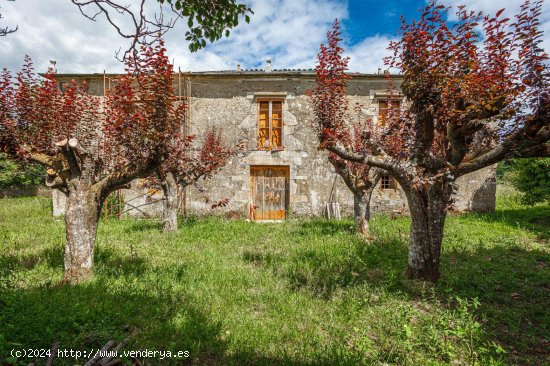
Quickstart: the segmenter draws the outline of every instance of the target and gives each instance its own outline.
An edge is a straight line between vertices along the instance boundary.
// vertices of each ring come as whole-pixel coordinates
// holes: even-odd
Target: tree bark
[[[370,238],[370,231],[369,226],[370,216],[370,203],[373,192],[379,180],[377,175],[373,182],[368,189],[354,192],[354,217],[356,225],[356,229],[357,233],[361,234],[366,238]]]
[[[64,261],[64,281],[70,283],[76,283],[86,279],[93,275],[93,260],[98,221],[101,208],[101,199],[91,185],[74,180],[69,185],[67,200],[67,207],[65,215],[66,231],[66,243]]]
[[[440,255],[447,209],[452,190],[451,185],[441,179],[430,186],[419,188],[413,188],[406,190],[411,216],[411,227],[408,260],[408,268],[406,274],[407,278],[434,282],[438,281],[440,274]]]
[[[369,202],[365,199],[365,195],[358,193],[354,193],[354,215],[356,230],[357,232],[365,237],[370,237],[369,226],[368,221],[370,217]]]
[[[178,210],[177,183],[175,178],[172,173],[167,173],[163,180],[161,184],[164,195],[163,206],[163,230],[165,233],[170,232],[175,232],[177,229],[177,214]]]
[[[364,195],[365,207],[364,217],[367,222],[371,221],[370,220],[371,215],[370,208],[370,204],[373,192],[377,186],[378,183],[380,179],[380,175],[376,175],[376,176],[369,188],[365,191]]]

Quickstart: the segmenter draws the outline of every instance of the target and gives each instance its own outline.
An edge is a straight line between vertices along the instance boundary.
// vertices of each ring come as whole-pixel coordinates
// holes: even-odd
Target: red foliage
[[[225,198],[211,205],[211,209],[214,209],[227,206],[228,202],[229,204],[229,199],[227,198]]]
[[[374,126],[371,119],[363,116],[360,105],[356,105],[354,109],[350,111],[347,93],[347,80],[352,77],[347,74],[349,58],[342,56],[343,50],[341,46],[340,27],[338,20],[336,20],[331,31],[327,33],[327,45],[322,45],[318,57],[318,63],[316,67],[316,86],[307,93],[313,106],[316,120],[323,121],[319,126],[318,133],[321,149],[334,144],[340,144],[350,151],[357,153],[365,153],[374,148],[373,142],[380,134]],[[337,173],[341,175],[348,186],[354,193],[361,193],[371,185],[370,178],[370,165],[349,161],[341,158],[333,152],[329,152],[329,160],[335,168]]]
[[[403,80],[400,85],[405,100],[398,116],[391,118],[387,128],[369,130],[367,125],[359,135],[354,125],[346,122],[348,104],[345,93],[347,59],[343,59],[337,22],[328,36],[328,46],[322,45],[318,57],[317,86],[312,95],[316,123],[319,128],[320,146],[347,163],[384,169],[398,181],[407,197],[412,218],[408,277],[437,281],[439,274],[439,261],[446,213],[452,204],[454,185],[458,177],[491,165],[509,157],[550,156],[550,98],[548,56],[541,48],[542,35],[538,18],[541,13],[542,0],[525,1],[514,21],[502,17],[502,10],[493,17],[467,11],[463,6],[458,9],[458,21],[451,26],[446,22],[447,8],[431,0],[422,11],[419,20],[407,23],[403,20],[400,40],[390,44],[393,55],[386,59],[386,64],[401,71]]]
[[[528,155],[549,150],[544,145],[548,140],[549,88],[548,57],[540,47],[542,32],[538,29],[542,1],[526,1],[514,22],[502,16],[502,10],[493,17],[467,11],[463,6],[458,9],[458,21],[450,27],[446,21],[447,9],[433,0],[423,10],[419,20],[409,23],[403,22],[400,40],[389,44],[394,55],[386,59],[388,66],[399,69],[404,77],[401,86],[405,101],[398,118],[391,118],[387,128],[365,125],[360,143],[354,141],[356,126],[347,122],[348,102],[346,97],[347,61],[340,46],[339,26],[337,22],[328,34],[327,46],[322,45],[318,54],[317,85],[311,94],[322,148],[327,148],[344,160],[386,169],[402,183],[423,181],[449,173],[456,177],[494,163],[508,156]],[[507,149],[498,146],[506,143]]]
[[[502,18],[502,10],[492,17],[468,11],[463,7],[458,8],[458,22],[449,28],[445,19],[448,10],[433,0],[425,8],[418,21],[407,23],[403,20],[401,40],[391,43],[390,48],[395,53],[386,60],[387,64],[400,70],[404,78],[401,88],[409,104],[399,125],[413,127],[405,140],[410,141],[407,160],[415,160],[420,168],[435,172],[446,169],[449,164],[454,167],[495,147],[506,138],[524,129],[530,121],[534,111],[548,113],[548,74],[546,61],[548,57],[540,47],[542,33],[538,28],[542,1],[531,2],[527,0],[513,23],[509,18]],[[539,120],[535,129],[539,130],[543,123]],[[525,148],[518,145],[515,150]],[[537,143],[544,142],[542,137]]]
[[[315,115],[317,120],[322,120],[323,124],[319,130],[319,138],[321,142],[321,148],[335,141],[345,138],[345,121],[348,110],[348,101],[346,93],[347,80],[351,77],[347,74],[349,58],[342,56],[344,50],[340,45],[340,28],[338,20],[335,20],[333,29],[327,33],[327,45],[322,44],[318,57],[318,64],[316,67],[316,80],[317,84],[315,88],[309,92],[311,102],[313,106]]]
[[[156,176],[151,176],[142,182],[142,186],[149,188],[150,192],[154,193],[164,187],[168,183],[167,178],[169,174],[171,179],[182,188],[193,185],[200,191],[204,190],[196,183],[201,179],[205,180],[211,178],[217,171],[228,163],[229,159],[242,149],[242,145],[233,148],[224,143],[221,129],[209,128],[197,139],[197,135],[184,135],[181,131],[172,137],[168,145],[169,152],[166,158],[160,166],[157,172]],[[224,199],[212,205],[212,209],[226,206],[230,199]]]
[[[23,155],[30,151],[36,151],[46,154],[56,154],[57,148],[54,143],[72,137],[87,139],[93,138],[86,133],[86,128],[99,117],[99,100],[86,94],[86,84],[78,85],[73,81],[59,87],[51,70],[41,79],[34,74],[31,60],[27,55],[22,72],[18,73],[15,79],[11,77],[9,71],[4,70],[0,87],[0,100],[2,112],[0,123],[2,133],[5,139],[2,148],[12,153],[16,152]]]
[[[159,169],[161,178],[167,173],[173,173],[179,184],[185,187],[196,182],[200,179],[206,179],[210,177],[218,170],[227,164],[229,158],[238,151],[230,147],[225,144],[222,137],[222,131],[211,128],[204,132],[198,142],[196,136],[184,136],[178,135],[170,142],[170,153]]]
[[[141,58],[135,60],[130,57],[126,75],[119,77],[113,89],[108,92],[106,99],[106,118],[104,130],[105,152],[109,159],[112,168],[119,169],[129,160],[128,152],[132,152],[131,157],[132,162],[140,162],[147,163],[161,156],[163,160],[169,157],[171,150],[170,144],[182,121],[184,108],[183,103],[175,102],[174,85],[174,74],[165,52],[164,44],[161,40],[153,47],[148,48],[142,47]]]
[[[26,58],[25,66],[15,79],[5,70],[0,81],[0,135],[1,149],[14,157],[34,160],[48,167],[50,185],[61,188],[67,187],[70,179],[85,179],[89,184],[101,183],[102,196],[139,176],[143,176],[154,170],[167,155],[167,145],[176,131],[182,118],[183,106],[174,102],[173,71],[166,56],[163,42],[159,41],[155,46],[142,49],[141,59],[128,61],[127,74],[119,78],[114,89],[110,91],[104,100],[86,93],[86,84],[79,85],[74,81],[60,86],[51,70],[43,77],[34,74],[30,58]]]

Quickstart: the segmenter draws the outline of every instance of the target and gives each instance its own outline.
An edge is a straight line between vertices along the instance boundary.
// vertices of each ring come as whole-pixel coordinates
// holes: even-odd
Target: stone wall
[[[461,177],[457,181],[457,192],[455,196],[454,208],[458,211],[485,212],[494,212],[496,203],[496,164]]]
[[[51,189],[53,211],[52,213],[54,217],[59,217],[65,215],[67,198],[66,194],[61,191],[57,189]]]
[[[199,133],[212,126],[221,129],[225,140],[232,145],[244,142],[247,148],[237,156],[233,157],[223,169],[211,179],[199,182],[200,189],[189,187],[187,197],[187,212],[200,215],[218,213],[233,217],[247,218],[251,201],[250,176],[250,165],[268,165],[289,166],[290,171],[289,194],[289,214],[299,216],[322,216],[326,202],[339,202],[343,214],[350,215],[353,208],[353,197],[327,159],[326,152],[319,151],[312,110],[305,92],[314,86],[314,76],[313,72],[275,72],[271,73],[257,72],[224,72],[189,74],[191,80],[190,117],[191,133]],[[495,210],[495,168],[487,168],[459,179],[456,206],[458,210],[469,210],[483,212]],[[257,99],[268,97],[284,98],[283,108],[284,126],[283,139],[285,148],[281,151],[264,151],[256,149],[258,110]],[[377,99],[388,83],[381,75],[362,75],[353,76],[348,86],[352,106],[360,102],[362,114],[378,119]],[[392,211],[407,212],[406,200],[401,188],[387,190],[375,189],[371,206],[374,212]],[[131,205],[140,205],[141,209],[129,210],[130,214],[141,217],[147,217],[157,214],[162,206],[158,203],[147,207],[147,200],[157,201],[161,196],[151,198],[141,197],[134,191],[124,193],[127,201],[132,198]],[[102,79],[97,76],[87,76],[86,79],[92,91],[102,95]],[[228,198],[230,203],[225,207],[211,210],[212,203]],[[399,86],[399,79],[395,79],[396,85]]]
[[[125,204],[123,210],[124,213],[129,216],[139,218],[150,218],[159,216],[162,211],[162,203],[163,195],[161,190],[148,190],[144,189],[138,180],[134,180],[131,185],[131,189],[123,189],[122,192]]]

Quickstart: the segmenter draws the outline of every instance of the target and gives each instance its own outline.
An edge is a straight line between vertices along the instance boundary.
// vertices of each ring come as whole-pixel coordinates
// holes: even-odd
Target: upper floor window
[[[279,150],[283,149],[283,121],[282,100],[259,100],[259,107],[258,134],[257,143],[258,149],[265,150]]]
[[[387,189],[396,189],[396,186],[395,181],[391,176],[387,175],[382,175],[380,181],[380,189],[384,190]]]
[[[378,100],[378,107],[379,111],[378,116],[378,126],[387,126],[389,121],[398,118],[400,110],[400,100],[393,99],[391,100]]]

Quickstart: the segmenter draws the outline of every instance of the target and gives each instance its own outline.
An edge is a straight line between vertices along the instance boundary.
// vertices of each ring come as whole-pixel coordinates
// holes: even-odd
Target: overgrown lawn
[[[183,359],[149,359],[143,364],[251,365],[549,365],[550,333],[550,206],[523,207],[510,197],[500,199],[496,214],[467,214],[448,218],[442,257],[442,279],[436,287],[405,280],[409,220],[375,216],[371,225],[376,242],[366,243],[352,233],[352,221],[292,220],[279,224],[257,224],[213,218],[184,220],[176,234],[164,235],[155,221],[113,220],[99,226],[95,261],[96,275],[91,281],[75,286],[60,285],[63,269],[64,221],[50,217],[50,200],[42,198],[6,199],[0,201],[0,363],[45,365],[45,359],[15,359],[10,356],[11,349],[48,348],[56,341],[65,349],[83,350],[102,347],[110,339],[121,341],[130,331],[139,330],[125,349],[189,351],[190,357]],[[56,358],[54,365],[85,363],[81,360]]]

